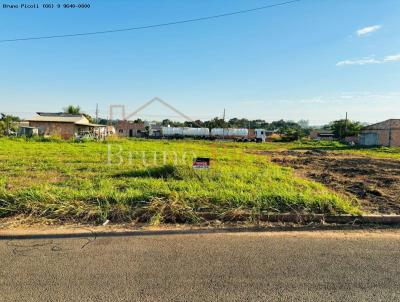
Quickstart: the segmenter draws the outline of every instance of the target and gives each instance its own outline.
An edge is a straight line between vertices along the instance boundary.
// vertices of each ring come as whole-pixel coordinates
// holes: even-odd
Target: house
[[[37,115],[30,119],[28,119],[29,123],[29,127],[38,128],[39,135],[50,136],[59,136],[64,139],[68,139],[78,136],[76,135],[89,134],[93,135],[96,137],[100,137],[98,133],[102,133],[101,129],[107,127],[104,125],[90,123],[88,119],[82,114],[53,113],[48,113],[38,112]]]
[[[360,135],[359,140],[359,144],[365,146],[391,146],[400,147],[400,119],[390,119],[385,121],[367,126],[362,129]]]
[[[142,137],[145,132],[145,124],[141,122],[137,122],[122,120],[124,121],[119,121],[116,126],[116,131],[118,135],[118,136],[127,137]]]
[[[328,140],[330,141],[334,139],[335,137],[333,131],[329,130],[312,130],[310,134],[310,138],[316,140]]]

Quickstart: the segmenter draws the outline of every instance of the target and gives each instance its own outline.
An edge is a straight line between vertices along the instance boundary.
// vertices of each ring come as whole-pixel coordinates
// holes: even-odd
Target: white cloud
[[[399,54],[386,56],[382,59],[376,59],[373,57],[367,57],[359,59],[347,60],[340,61],[336,63],[336,66],[355,65],[360,65],[377,64],[388,63],[393,62],[400,61],[400,52]]]
[[[400,54],[395,54],[397,55],[391,55],[387,56],[384,58],[384,62],[399,61],[400,61]]]
[[[365,58],[353,60],[345,60],[337,62],[336,66],[353,65],[360,65],[375,64],[379,64],[382,62],[380,61],[370,57],[367,57]]]
[[[372,25],[374,26],[370,26],[357,30],[356,33],[359,37],[361,37],[376,31],[380,29],[383,26],[379,25]]]

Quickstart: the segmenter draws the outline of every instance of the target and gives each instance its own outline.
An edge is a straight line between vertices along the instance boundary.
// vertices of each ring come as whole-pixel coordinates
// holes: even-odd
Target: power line
[[[55,35],[47,36],[30,37],[22,38],[10,39],[6,39],[0,40],[0,43],[12,42],[33,40],[50,39],[83,36],[105,34],[122,32],[155,28],[194,22],[209,20],[241,14],[262,10],[274,7],[292,4],[292,3],[302,1],[300,0],[292,0],[290,1],[282,2],[250,9],[243,10],[227,13],[209,16],[191,19],[156,24],[144,26],[135,27],[118,29],[99,31],[91,32],[86,32],[70,34]]]

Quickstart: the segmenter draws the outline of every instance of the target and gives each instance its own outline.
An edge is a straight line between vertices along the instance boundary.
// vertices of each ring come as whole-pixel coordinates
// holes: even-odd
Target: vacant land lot
[[[367,213],[400,214],[400,148],[358,148],[345,146],[335,142],[307,142],[307,143],[265,145],[261,146],[256,153],[263,156],[267,156],[271,161],[280,165],[293,168],[297,176],[314,180],[325,185],[341,195],[345,195],[352,199],[356,199],[362,211]]]
[[[343,153],[328,151],[312,150],[314,151],[289,151],[271,152],[271,161],[286,166],[292,167],[296,170],[296,174],[317,181],[326,185],[336,191],[358,199],[362,210],[366,212],[392,214],[400,214],[400,161],[394,159],[376,158],[360,154]]]
[[[94,142],[77,143],[53,141],[36,141],[20,139],[0,139],[0,218],[20,215],[65,221],[102,222],[108,219],[117,222],[144,221],[153,223],[168,222],[198,222],[202,212],[214,212],[226,217],[246,211],[256,215],[262,211],[276,212],[331,213],[359,213],[363,210],[395,209],[396,192],[383,190],[377,185],[366,193],[390,199],[376,200],[378,204],[384,204],[387,200],[391,203],[381,207],[359,201],[363,197],[346,190],[337,190],[334,184],[307,173],[300,173],[305,165],[297,163],[293,158],[316,158],[303,150],[334,150],[342,156],[359,156],[366,159],[379,158],[381,162],[393,163],[395,173],[400,152],[393,149],[360,150],[347,148],[334,144],[300,144],[268,143],[264,144],[198,141],[134,140],[118,140],[100,143]],[[191,168],[193,157],[208,157],[212,158],[210,171],[196,171]],[[398,185],[396,178],[391,178],[389,172],[381,178]],[[284,153],[291,149],[296,155]],[[303,155],[297,157],[298,150],[302,150]],[[310,167],[314,172],[319,173],[314,167]],[[358,183],[363,183],[364,179],[360,178]],[[284,158],[292,158],[290,163]]]

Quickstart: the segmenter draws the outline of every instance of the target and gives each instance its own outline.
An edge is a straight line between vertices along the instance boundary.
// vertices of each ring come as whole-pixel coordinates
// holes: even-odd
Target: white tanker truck
[[[235,128],[212,128],[211,131],[207,128],[176,127],[161,127],[160,131],[161,137],[168,138],[186,138],[219,139],[223,139],[239,141],[244,142],[254,141],[259,142],[265,142],[265,141],[269,133],[271,132],[264,129],[257,129]]]

